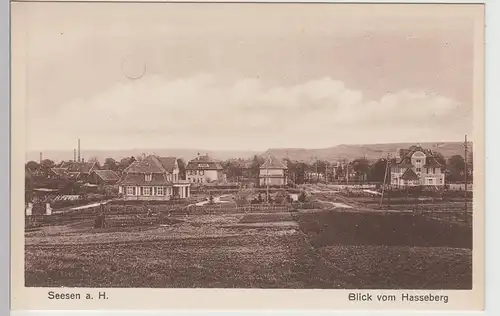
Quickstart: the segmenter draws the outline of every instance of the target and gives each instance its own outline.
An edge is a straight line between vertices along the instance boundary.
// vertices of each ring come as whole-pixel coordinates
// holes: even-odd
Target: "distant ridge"
[[[385,144],[341,145],[320,149],[288,148],[271,148],[264,152],[252,151],[231,151],[195,149],[143,149],[121,150],[82,150],[82,154],[85,160],[95,157],[102,163],[106,158],[110,157],[119,160],[123,158],[133,156],[137,157],[143,153],[150,154],[155,154],[161,156],[173,156],[182,158],[186,161],[193,159],[199,154],[207,154],[212,157],[219,160],[225,160],[233,158],[250,158],[256,155],[266,156],[271,155],[279,159],[287,158],[298,161],[310,162],[317,159],[321,160],[334,161],[345,159],[350,160],[358,158],[365,157],[370,160],[374,160],[386,157],[388,153],[394,156],[399,148],[407,148],[418,143],[387,143]],[[426,142],[419,144],[426,149],[431,149],[441,153],[446,158],[456,155],[464,155],[463,143],[459,142]],[[43,151],[43,159],[50,159],[58,162],[62,160],[69,160],[73,159],[73,152],[69,150],[67,151]],[[26,153],[26,162],[31,160],[38,161],[40,152],[31,151]]]
[[[387,143],[385,144],[343,145],[320,149],[283,148],[269,149],[263,155],[272,155],[279,159],[287,158],[299,161],[310,162],[317,159],[329,161],[336,161],[344,159],[351,160],[363,157],[370,160],[374,160],[386,157],[390,153],[394,158],[399,148],[407,148],[418,143]],[[425,149],[430,149],[439,152],[446,158],[456,155],[464,155],[463,143],[459,142],[439,142],[433,143],[427,142],[419,144]]]
[[[261,153],[256,151],[232,151],[196,149],[162,149],[141,149],[119,150],[88,150],[82,149],[82,155],[86,161],[94,157],[96,157],[102,164],[106,158],[110,157],[118,161],[123,158],[132,156],[137,157],[143,154],[154,154],[160,156],[166,156],[183,158],[187,163],[187,161],[195,158],[198,154],[203,155],[207,154],[213,158],[220,160],[226,160],[232,158],[246,158]],[[73,151],[52,150],[42,151],[43,155],[43,159],[48,159],[56,161],[69,160],[73,159]],[[30,151],[26,153],[26,161],[34,160],[38,162],[40,153],[39,151]]]

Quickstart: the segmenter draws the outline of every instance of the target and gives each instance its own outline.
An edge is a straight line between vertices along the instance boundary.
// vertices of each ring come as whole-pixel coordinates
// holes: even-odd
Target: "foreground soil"
[[[351,212],[329,211],[264,214],[192,215],[170,220],[166,225],[147,220],[129,220],[127,215],[109,217],[110,222],[127,222],[125,226],[113,225],[104,229],[94,229],[92,218],[59,223],[26,233],[25,284],[29,287],[87,287],[266,288],[334,288],[352,289],[356,288],[419,289],[469,289],[472,285],[472,233],[470,227],[453,225],[421,216],[370,214],[359,214]]]

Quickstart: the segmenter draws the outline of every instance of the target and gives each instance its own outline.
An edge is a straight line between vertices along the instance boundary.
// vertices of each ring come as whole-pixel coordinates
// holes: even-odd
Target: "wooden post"
[[[388,154],[387,157],[386,166],[384,175],[384,179],[382,189],[382,194],[380,199],[380,203],[379,207],[382,208],[383,199],[384,195],[386,182],[387,176],[389,165],[389,160],[390,154]]]
[[[464,207],[464,219],[466,223],[468,221],[467,210],[467,195],[468,181],[468,177],[467,158],[468,152],[467,135],[465,135],[464,149],[465,153],[464,161],[465,163],[465,170],[464,174],[465,180]]]

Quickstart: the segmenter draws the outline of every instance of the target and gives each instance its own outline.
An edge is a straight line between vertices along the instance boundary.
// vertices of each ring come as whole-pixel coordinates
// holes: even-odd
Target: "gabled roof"
[[[163,165],[158,156],[150,155],[141,160],[133,162],[129,167],[124,170],[125,173],[166,173],[167,169]],[[166,157],[161,159],[165,162],[171,158]],[[166,166],[169,167],[171,166]]]
[[[217,160],[212,158],[207,155],[201,155],[203,156],[199,156],[192,160],[188,162],[187,167],[186,165],[186,170],[223,170],[220,161]]]
[[[401,179],[406,180],[419,180],[419,178],[417,174],[411,169],[407,169],[403,174],[401,177]]]
[[[50,169],[54,174],[60,177],[64,178],[68,176],[67,172],[67,168],[57,168],[55,167]]]
[[[173,172],[176,166],[177,158],[175,157],[157,157],[159,161],[165,170],[171,173]]]
[[[130,166],[125,169],[119,183],[122,185],[169,185],[173,183],[167,180],[166,175],[168,173],[172,173],[176,166],[177,159],[174,157],[159,157],[154,155],[150,155],[141,160],[133,162]],[[146,181],[145,175],[151,174],[151,181]]]
[[[414,153],[418,151],[422,152],[426,156],[425,160],[426,162],[424,166],[425,168],[432,167],[443,167],[436,159],[433,154],[431,150],[424,149],[419,145],[415,146],[411,146],[410,149],[400,149],[399,151],[400,157],[400,161],[396,163],[398,167],[412,167],[411,158]]]
[[[119,180],[120,185],[153,185],[151,186],[158,185],[171,185],[173,182],[168,181],[165,174],[157,173],[152,173],[151,181],[146,181],[145,177],[146,173],[128,173],[123,175],[120,181]]]
[[[443,166],[437,161],[438,160],[434,157],[427,157],[426,160],[426,165],[425,163],[424,168],[439,168]]]
[[[284,163],[273,156],[269,156],[264,163],[260,168],[261,169],[287,169],[287,167]]]
[[[95,162],[76,162],[70,161],[72,162],[62,162],[59,168],[62,168],[67,169],[68,172],[91,173],[90,172],[95,168],[96,164]]]
[[[74,179],[78,179],[81,173],[79,172],[68,172],[66,173],[68,178],[71,179],[76,180]]]
[[[94,173],[103,180],[106,181],[117,181],[119,180],[119,176],[114,171],[110,170],[95,170]]]

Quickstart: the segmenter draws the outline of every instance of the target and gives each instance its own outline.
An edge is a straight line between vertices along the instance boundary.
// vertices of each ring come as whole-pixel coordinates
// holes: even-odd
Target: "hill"
[[[399,148],[408,148],[415,143],[388,143],[386,144],[345,145],[340,145],[328,148],[320,149],[283,148],[268,149],[263,155],[272,155],[279,159],[283,159],[287,157],[292,160],[310,162],[316,159],[330,161],[336,161],[344,159],[351,160],[362,157],[365,157],[370,160],[374,160],[386,157],[388,153],[395,157]],[[446,158],[456,155],[464,155],[463,143],[459,142],[446,142],[442,143],[421,143],[422,148],[434,150],[441,153]]]
[[[394,157],[399,148],[408,148],[415,143],[387,143],[385,144],[343,145],[320,149],[288,148],[272,148],[264,152],[248,151],[227,151],[195,149],[143,149],[121,150],[86,150],[82,151],[82,156],[87,160],[94,157],[103,162],[106,158],[111,157],[117,160],[127,157],[133,156],[137,157],[143,153],[164,156],[173,156],[182,158],[187,161],[194,158],[199,154],[207,154],[219,160],[226,160],[232,158],[250,158],[256,155],[260,155],[265,156],[272,155],[279,159],[283,159],[287,157],[292,160],[310,162],[317,159],[331,161],[337,161],[343,159],[351,160],[356,158],[365,157],[370,160],[375,160],[384,157],[389,153]],[[439,152],[447,158],[457,154],[464,156],[464,150],[461,142],[442,142],[440,143],[423,143],[419,144],[424,148],[434,150]],[[73,151],[43,151],[43,159],[50,159],[58,162],[62,160],[69,160],[73,159]],[[39,152],[30,151],[26,153],[26,161],[32,160],[39,161]]]
[[[182,158],[187,161],[193,159],[199,154],[207,154],[216,159],[221,160],[226,160],[232,158],[244,158],[251,157],[260,152],[248,151],[213,151],[201,149],[132,149],[130,150],[82,150],[82,157],[86,160],[93,158],[97,158],[102,163],[106,158],[110,157],[116,160],[132,156],[137,157],[142,155],[142,153],[149,154],[153,154],[161,156],[170,156]],[[43,151],[43,159],[49,159],[58,162],[64,160],[73,160],[73,151],[59,151],[49,150],[47,151]],[[38,162],[39,158],[40,152],[30,151],[26,153],[26,161],[34,160]]]

